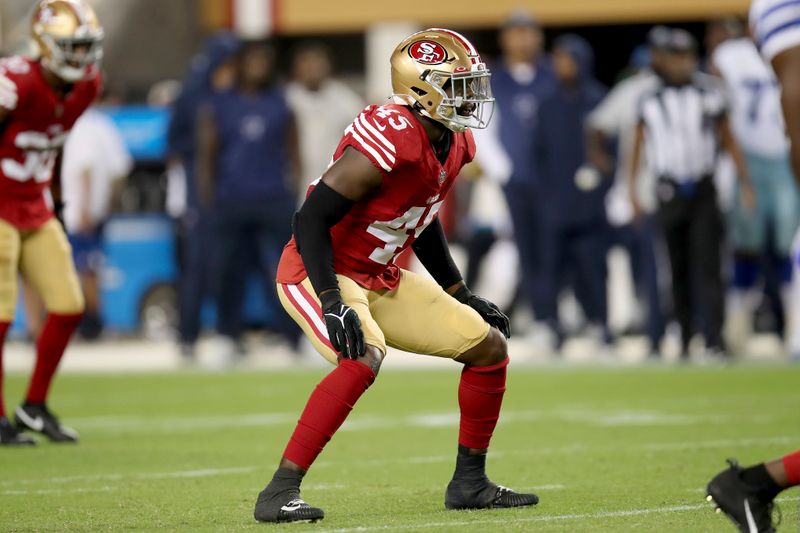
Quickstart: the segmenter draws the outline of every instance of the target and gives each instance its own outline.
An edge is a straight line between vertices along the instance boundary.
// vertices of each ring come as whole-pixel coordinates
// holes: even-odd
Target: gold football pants
[[[3,220],[0,220],[0,321],[8,322],[13,321],[18,292],[18,278],[21,274],[39,294],[49,312],[68,315],[81,313],[84,308],[84,300],[73,262],[71,247],[60,223],[54,218],[35,230],[21,230]]]
[[[346,276],[337,275],[343,301],[357,313],[361,322],[366,344],[377,347],[385,354],[387,345],[409,352],[451,358],[455,358],[482,342],[488,334],[489,326],[476,311],[454,299],[433,281],[426,277],[402,269],[399,286],[393,291],[383,290],[373,291],[362,287]],[[330,343],[325,323],[321,316],[319,301],[308,278],[297,284],[278,284],[278,294],[283,307],[302,329],[317,351],[333,364],[337,363],[337,355]]]

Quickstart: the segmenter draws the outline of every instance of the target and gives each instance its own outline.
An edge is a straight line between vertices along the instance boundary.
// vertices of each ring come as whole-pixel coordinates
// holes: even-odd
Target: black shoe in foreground
[[[473,509],[506,508],[529,506],[536,505],[539,501],[538,495],[532,494],[517,493],[510,489],[491,482],[487,477],[481,482],[469,480],[459,480],[453,479],[448,485],[445,496],[445,508],[454,510]]]
[[[25,434],[20,432],[17,428],[13,426],[5,416],[0,417],[0,445],[9,446],[32,446],[37,444],[36,440]]]
[[[752,483],[746,480],[741,467],[734,460],[728,460],[730,467],[717,475],[710,481],[707,487],[707,500],[715,506],[717,511],[725,514],[742,533],[772,533],[776,531],[772,521],[773,500],[777,492]]]
[[[19,430],[28,430],[41,433],[53,442],[64,443],[74,443],[78,442],[78,434],[72,429],[61,425],[57,417],[51,413],[45,404],[36,404],[26,403],[16,408],[15,414],[15,421],[16,425]]]
[[[299,489],[292,489],[273,492],[268,485],[259,495],[255,507],[254,516],[257,521],[261,522],[284,523],[302,521],[315,522],[324,518],[324,510],[312,507],[300,498]]]

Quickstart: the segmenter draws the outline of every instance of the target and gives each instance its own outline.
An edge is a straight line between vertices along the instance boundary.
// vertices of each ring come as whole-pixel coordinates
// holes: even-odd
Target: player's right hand
[[[332,346],[337,353],[346,358],[355,359],[365,353],[365,342],[360,320],[357,314],[353,309],[342,302],[340,292],[336,290],[323,293],[320,297],[324,319]]]

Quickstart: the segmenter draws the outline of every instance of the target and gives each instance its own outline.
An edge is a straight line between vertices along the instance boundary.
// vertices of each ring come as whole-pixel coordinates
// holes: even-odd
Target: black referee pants
[[[688,188],[669,180],[660,180],[658,187],[658,196],[661,202],[658,216],[669,253],[672,273],[672,290],[674,314],[681,328],[683,355],[686,355],[689,342],[694,332],[693,324],[701,324],[707,347],[723,349],[722,330],[724,318],[724,298],[721,261],[723,226],[722,216],[718,205],[716,188],[711,178],[707,176]]]

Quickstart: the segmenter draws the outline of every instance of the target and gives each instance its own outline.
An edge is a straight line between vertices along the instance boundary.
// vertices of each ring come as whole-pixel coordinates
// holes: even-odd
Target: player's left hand
[[[453,297],[472,308],[491,326],[496,327],[506,338],[510,338],[510,327],[508,317],[493,303],[479,296],[472,294],[465,286],[463,286],[453,294]]]
[[[343,357],[355,360],[365,353],[365,344],[363,331],[359,317],[352,308],[343,303],[338,289],[322,293],[320,297],[323,315],[333,349]]]
[[[64,220],[64,209],[65,205],[64,202],[56,201],[53,208],[53,212],[54,216],[63,227],[65,227]]]

